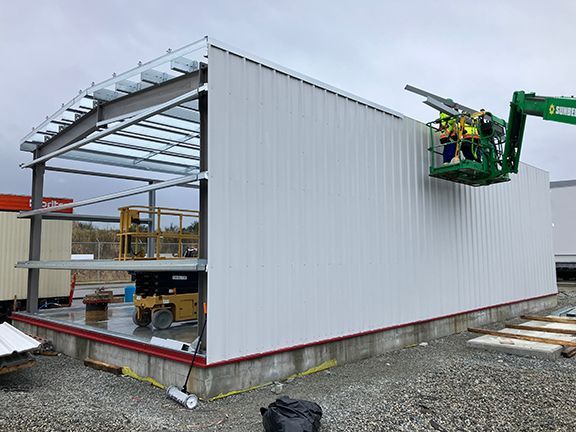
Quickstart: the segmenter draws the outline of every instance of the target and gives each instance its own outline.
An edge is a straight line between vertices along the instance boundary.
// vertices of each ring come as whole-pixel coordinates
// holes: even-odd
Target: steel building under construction
[[[31,220],[30,259],[17,265],[28,269],[28,299],[38,298],[39,269],[108,269],[147,272],[197,272],[199,305],[207,304],[206,315],[201,310],[186,343],[191,343],[206,321],[203,347],[187,384],[188,389],[208,398],[276,380],[315,368],[345,363],[465,329],[470,324],[481,324],[554,305],[556,294],[548,173],[526,164],[510,182],[477,188],[428,177],[428,148],[432,138],[426,125],[389,109],[207,37],[86,89],[22,140],[21,148],[33,156],[24,166],[32,169],[32,210],[19,215]],[[51,170],[78,175],[105,176],[144,182],[143,186],[65,205],[60,208],[75,208],[140,193],[148,193],[152,207],[157,189],[182,186],[199,188],[199,202],[182,203],[184,207],[199,209],[199,256],[170,260],[41,261],[42,216],[58,217],[54,210],[40,208],[45,173]],[[30,311],[13,315],[19,328],[53,339],[56,348],[72,356],[93,358],[124,366],[169,385],[184,380],[191,360],[191,352],[157,346],[135,333],[104,329],[76,322],[50,311],[38,313],[29,301]],[[59,158],[93,164],[92,170],[58,167]],[[104,165],[130,169],[132,174],[109,173]],[[75,220],[90,219],[90,213],[74,212]],[[159,180],[153,173],[171,174],[169,180]]]

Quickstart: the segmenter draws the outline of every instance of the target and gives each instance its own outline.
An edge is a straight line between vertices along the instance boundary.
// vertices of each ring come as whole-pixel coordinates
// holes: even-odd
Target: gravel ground
[[[464,333],[432,341],[427,345],[404,349],[361,362],[346,365],[287,383],[283,386],[283,395],[317,401],[324,410],[322,431],[576,431],[576,393],[570,391],[576,386],[576,359],[541,360],[473,350],[466,347],[465,342],[474,335]],[[164,397],[164,392],[148,384],[84,367],[82,362],[65,356],[39,357],[37,365],[30,369],[0,377],[0,431],[221,431],[262,431],[259,408],[273,402],[277,396],[270,391],[270,387],[209,403],[201,403],[197,409],[190,412]],[[559,299],[559,307],[576,304],[576,290],[564,290]]]

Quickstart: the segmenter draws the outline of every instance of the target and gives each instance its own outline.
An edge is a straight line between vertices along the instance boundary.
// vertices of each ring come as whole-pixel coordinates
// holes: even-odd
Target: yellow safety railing
[[[199,212],[195,210],[189,210],[159,207],[135,206],[120,207],[120,217],[119,248],[118,260],[158,259],[178,259],[197,256],[199,248]],[[163,243],[177,243],[177,251],[169,254],[161,252]],[[175,226],[172,222],[169,228],[162,228],[162,223],[168,219],[172,220],[176,219],[178,223]],[[148,245],[153,245],[154,252],[152,256],[147,255]]]

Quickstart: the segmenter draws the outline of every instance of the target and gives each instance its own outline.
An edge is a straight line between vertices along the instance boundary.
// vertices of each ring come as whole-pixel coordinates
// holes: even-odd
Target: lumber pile
[[[529,320],[521,324],[511,324],[500,330],[495,330],[480,328],[469,328],[468,331],[484,335],[470,340],[466,343],[471,347],[513,354],[552,358],[560,356],[569,357],[576,356],[576,318],[553,316],[543,316],[525,315],[521,318]]]

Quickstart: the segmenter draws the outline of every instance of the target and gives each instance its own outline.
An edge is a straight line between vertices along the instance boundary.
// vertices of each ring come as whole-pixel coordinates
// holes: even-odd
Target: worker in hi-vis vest
[[[475,124],[470,125],[466,123],[464,130],[462,145],[462,152],[465,159],[473,160],[480,163],[480,147],[479,149],[480,137],[477,128]]]
[[[440,142],[443,148],[442,154],[443,156],[443,164],[449,164],[456,155],[456,148],[457,134],[455,122],[454,118],[442,112],[441,111],[439,120],[440,138]]]

